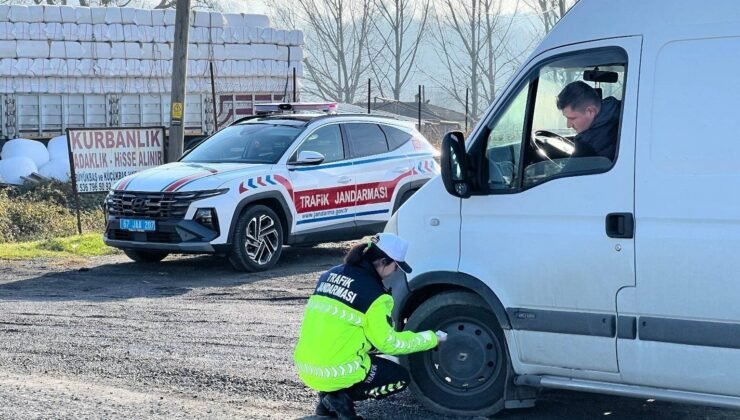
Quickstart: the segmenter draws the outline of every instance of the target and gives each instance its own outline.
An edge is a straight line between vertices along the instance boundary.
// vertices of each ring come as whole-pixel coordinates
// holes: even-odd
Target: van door
[[[619,294],[619,310],[636,328],[619,340],[619,358],[625,380],[629,382],[690,391],[740,396],[740,279],[735,264],[740,254],[740,150],[737,137],[737,99],[740,95],[740,85],[724,71],[740,66],[740,39],[737,24],[681,26],[681,39],[653,37],[646,39],[637,133],[638,139],[635,195],[637,230],[637,287]]]
[[[478,180],[477,194],[461,202],[461,252],[459,270],[485,281],[506,307],[512,329],[506,333],[511,357],[517,373],[543,373],[602,378],[618,371],[616,348],[617,315],[616,298],[619,289],[635,285],[634,250],[631,225],[633,211],[636,100],[640,62],[641,38],[636,36],[577,44],[548,51],[532,60],[518,82],[512,84],[473,134],[468,151]],[[605,121],[613,121],[612,129],[600,130],[600,144],[606,141],[614,147],[597,147],[590,138],[576,137],[569,121],[558,108],[556,99],[561,91],[573,82],[581,82],[581,88],[603,98],[592,123],[594,130]],[[584,104],[573,104],[571,108],[587,112]]]

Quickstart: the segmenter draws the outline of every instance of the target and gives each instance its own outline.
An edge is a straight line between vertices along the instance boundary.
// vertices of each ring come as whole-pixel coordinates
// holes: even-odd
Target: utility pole
[[[185,112],[185,107],[187,76],[187,58],[191,0],[177,0],[173,55],[173,67],[171,93],[171,119],[167,151],[167,162],[173,162],[180,158],[183,152],[184,136],[184,127],[183,123]]]

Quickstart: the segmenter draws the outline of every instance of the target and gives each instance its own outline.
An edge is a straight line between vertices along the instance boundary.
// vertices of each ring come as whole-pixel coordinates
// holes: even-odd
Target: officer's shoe
[[[323,405],[329,410],[335,412],[340,420],[362,420],[362,417],[358,416],[354,407],[354,403],[347,393],[343,392],[337,393],[328,393],[322,400]]]
[[[315,413],[317,416],[326,417],[331,417],[336,418],[337,414],[329,410],[323,403],[323,399],[327,394],[323,392],[319,392],[319,398],[318,402],[316,406]]]

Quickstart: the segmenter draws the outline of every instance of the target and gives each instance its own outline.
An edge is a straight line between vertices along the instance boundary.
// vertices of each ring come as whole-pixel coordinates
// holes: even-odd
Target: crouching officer
[[[294,355],[295,364],[302,382],[320,393],[316,414],[322,416],[337,416],[341,419],[358,419],[353,402],[370,398],[380,399],[404,390],[408,386],[409,376],[405,369],[391,360],[369,353],[373,348],[387,355],[402,355],[431,349],[447,339],[444,332],[396,332],[390,323],[393,300],[381,281],[393,274],[398,267],[410,274],[411,269],[405,261],[408,242],[390,233],[377,234],[369,243],[360,243],[351,248],[344,260],[345,264],[334,267],[320,277],[314,293],[308,300],[298,341]]]

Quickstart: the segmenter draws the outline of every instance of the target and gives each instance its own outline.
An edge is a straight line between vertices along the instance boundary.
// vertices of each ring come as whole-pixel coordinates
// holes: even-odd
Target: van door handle
[[[345,184],[351,182],[352,180],[352,178],[348,176],[343,176],[339,178],[338,178],[337,182],[341,184]]]
[[[634,238],[634,217],[632,213],[611,213],[606,216],[606,235],[612,238]]]

